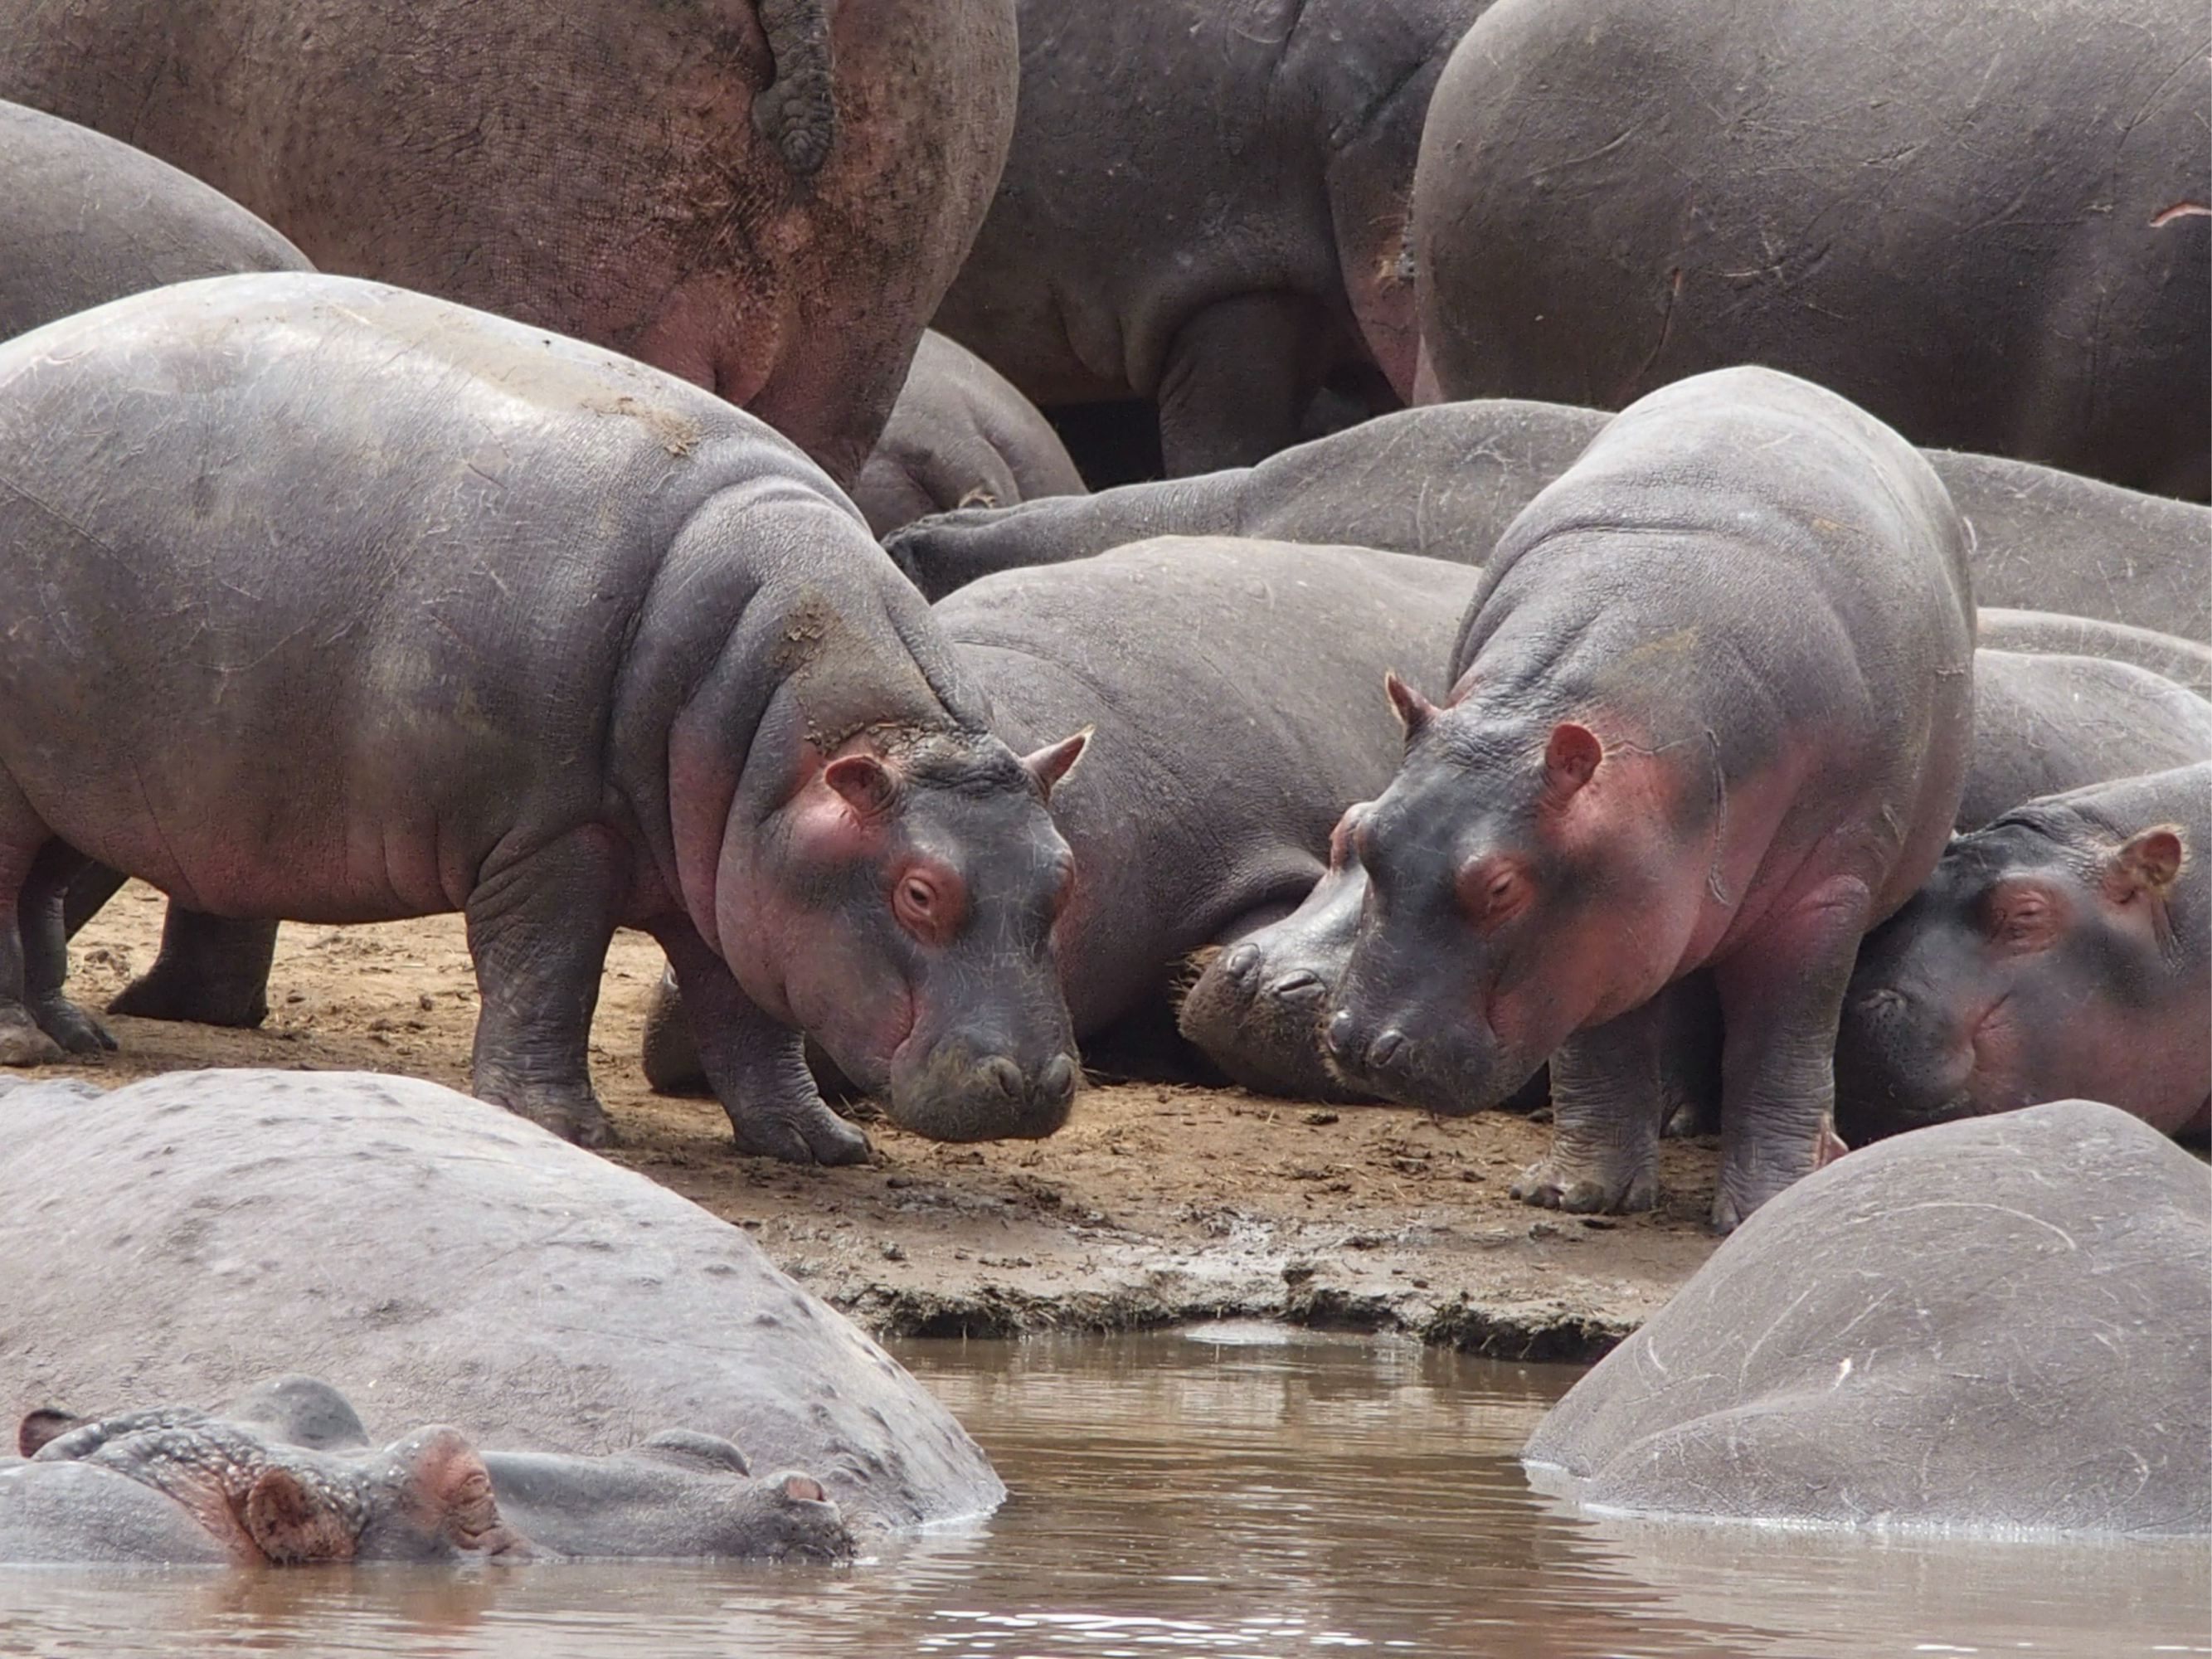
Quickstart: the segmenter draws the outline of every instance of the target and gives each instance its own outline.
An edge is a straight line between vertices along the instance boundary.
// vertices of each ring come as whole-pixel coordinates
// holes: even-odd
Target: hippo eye
[[[903,927],[927,944],[943,944],[959,923],[960,902],[957,884],[949,886],[923,871],[910,871],[900,877],[893,890],[891,906],[896,918]]]
[[[1477,927],[1487,928],[1500,925],[1524,908],[1529,895],[1528,884],[1522,871],[1510,863],[1494,857],[1474,860],[1462,870],[1457,884],[1459,901],[1464,912]]]

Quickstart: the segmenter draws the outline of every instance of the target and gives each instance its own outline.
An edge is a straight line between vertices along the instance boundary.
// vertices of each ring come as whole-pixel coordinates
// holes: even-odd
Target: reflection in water
[[[1164,1335],[904,1345],[897,1350],[985,1443],[1017,1496],[992,1521],[895,1540],[850,1571],[588,1564],[454,1572],[362,1569],[206,1575],[0,1570],[0,1653],[148,1656],[263,1650],[536,1659],[669,1659],[766,1652],[973,1656],[1310,1655],[1358,1648],[1519,1659],[1993,1653],[2097,1656],[2212,1652],[2212,1564],[2200,1547],[1907,1541],[1785,1531],[1587,1520],[1528,1489],[1513,1454],[1571,1370],[1472,1361],[1419,1348],[1240,1324]]]

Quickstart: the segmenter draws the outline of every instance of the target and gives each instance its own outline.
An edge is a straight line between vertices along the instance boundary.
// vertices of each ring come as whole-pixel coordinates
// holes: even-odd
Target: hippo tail
[[[753,102],[754,127],[774,145],[787,168],[800,178],[811,176],[823,166],[831,145],[836,121],[830,27],[831,0],[758,0],[757,10],[773,59],[773,78]]]

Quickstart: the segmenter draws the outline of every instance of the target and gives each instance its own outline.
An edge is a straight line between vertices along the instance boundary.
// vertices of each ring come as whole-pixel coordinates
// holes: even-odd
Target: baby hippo
[[[2212,878],[2203,853],[2212,840],[2212,761],[2037,799],[1952,842],[1929,881],[1896,916],[1866,940],[1845,1000],[1836,1054],[1839,1118],[1853,1143],[1929,1122],[2079,1097],[2117,1105],[2168,1133],[2204,1129],[2212,1085]]]

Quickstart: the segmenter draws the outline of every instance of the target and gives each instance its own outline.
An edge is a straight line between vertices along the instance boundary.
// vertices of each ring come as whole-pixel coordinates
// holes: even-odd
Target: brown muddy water
[[[2122,1656],[2212,1653],[2212,1555],[2201,1547],[1919,1540],[1588,1520],[1529,1489],[1514,1455],[1537,1417],[1575,1378],[1572,1369],[1475,1360],[1417,1346],[1240,1323],[1142,1335],[894,1345],[988,1448],[1015,1496],[995,1516],[895,1541],[846,1571],[568,1563],[466,1573],[332,1569],[228,1574],[0,1570],[0,1654],[132,1656],[264,1652],[528,1659],[663,1659],[755,1655],[1099,1656],[1307,1656],[1361,1650],[1517,1659],[1936,1655]]]

